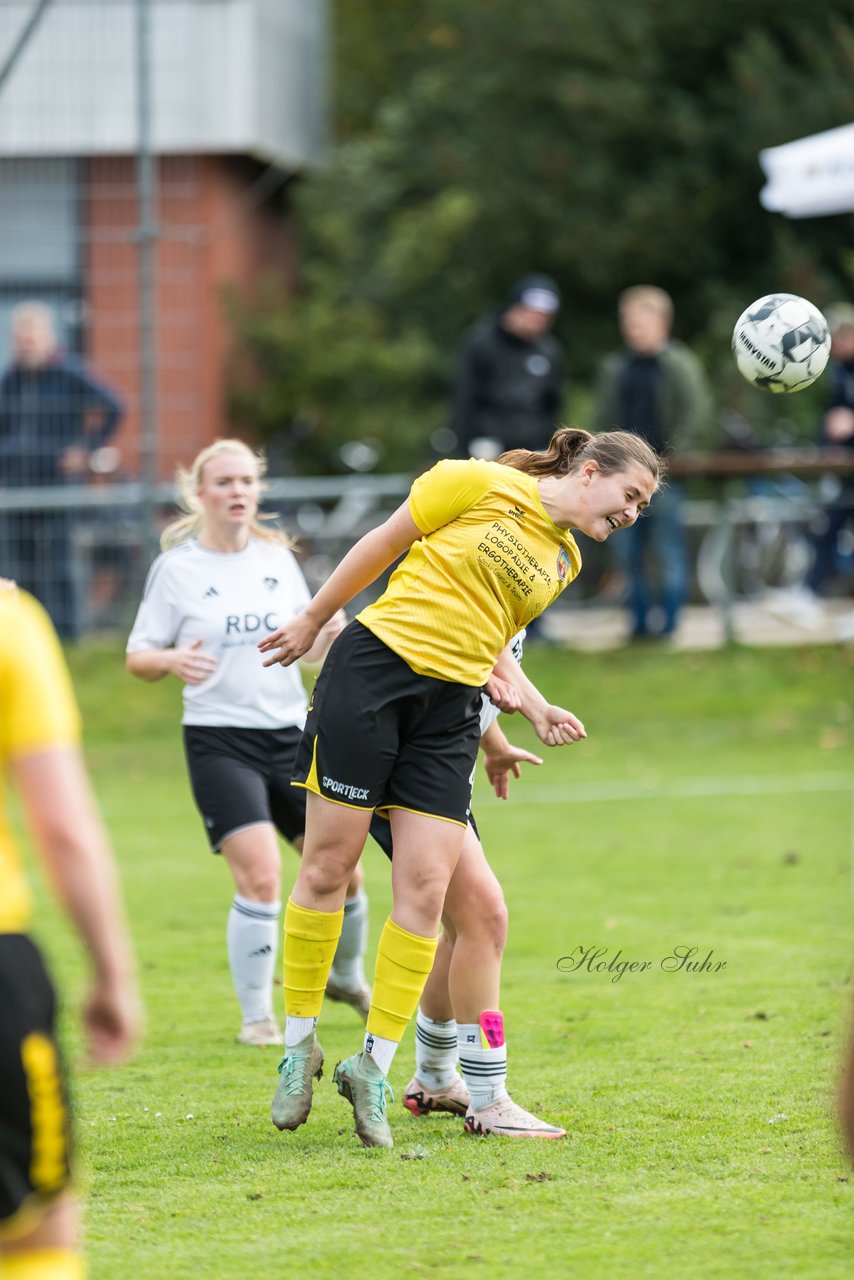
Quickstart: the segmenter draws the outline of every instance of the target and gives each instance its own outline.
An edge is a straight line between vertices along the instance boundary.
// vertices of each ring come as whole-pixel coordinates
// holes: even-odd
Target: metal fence
[[[0,575],[16,577],[44,601],[66,635],[124,634],[130,626],[150,561],[156,553],[159,531],[175,514],[175,488],[171,482],[159,482],[152,491],[142,482],[108,482],[96,476],[91,483],[43,488],[0,489]],[[760,599],[767,591],[800,583],[810,563],[812,534],[826,507],[818,482],[792,484],[790,477],[777,492],[732,494],[713,498],[688,497],[684,510],[694,576],[692,598],[726,609],[734,599]],[[296,540],[301,563],[312,590],[318,588],[356,539],[382,521],[405,499],[412,477],[408,475],[363,475],[330,477],[274,477],[266,482],[265,507]],[[584,540],[585,572],[556,608],[581,608],[620,598],[622,586],[608,549]]]

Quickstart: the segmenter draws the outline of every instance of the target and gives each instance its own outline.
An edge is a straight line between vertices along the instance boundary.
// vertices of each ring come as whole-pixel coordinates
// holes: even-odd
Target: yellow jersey
[[[7,769],[14,760],[48,748],[74,745],[80,741],[79,714],[59,641],[45,612],[35,600],[23,592],[0,591],[0,933],[24,932],[30,918],[30,897],[20,858],[10,829],[5,790]]]
[[[579,549],[571,534],[551,521],[540,500],[537,479],[504,464],[477,460],[442,460],[413,483],[409,504],[411,517],[424,536],[413,544],[378,601],[358,614],[357,619],[420,674],[475,687],[484,685],[498,656],[510,639],[543,611],[577,575],[582,564]]]

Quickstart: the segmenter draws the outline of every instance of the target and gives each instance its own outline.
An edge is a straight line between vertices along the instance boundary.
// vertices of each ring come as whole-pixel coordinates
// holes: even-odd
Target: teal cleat
[[[306,1121],[310,1112],[313,1098],[313,1079],[321,1079],[324,1056],[315,1034],[311,1033],[295,1046],[288,1048],[278,1067],[279,1079],[271,1109],[272,1122],[280,1130],[295,1130]]]
[[[387,1078],[383,1076],[370,1055],[362,1051],[337,1064],[333,1076],[339,1091],[353,1106],[356,1132],[365,1147],[393,1148],[393,1140],[387,1117],[386,1094],[394,1101],[393,1092]]]

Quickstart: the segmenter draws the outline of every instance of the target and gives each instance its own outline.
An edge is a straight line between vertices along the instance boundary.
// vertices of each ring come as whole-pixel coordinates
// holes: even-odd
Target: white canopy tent
[[[854,212],[854,123],[760,151],[759,159],[768,181],[759,195],[764,208],[791,218],[819,216],[838,213]]]

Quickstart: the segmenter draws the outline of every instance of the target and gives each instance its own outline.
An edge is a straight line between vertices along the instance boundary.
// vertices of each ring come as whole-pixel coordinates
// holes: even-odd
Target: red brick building
[[[245,302],[270,278],[286,289],[294,283],[296,261],[289,209],[293,183],[320,152],[325,107],[326,3],[320,0],[148,0],[151,151],[156,155],[157,235],[155,252],[156,414],[157,472],[164,479],[212,438],[232,431],[227,415],[226,381],[233,336],[225,296],[231,291]],[[84,356],[95,374],[116,388],[128,407],[117,440],[124,474],[140,474],[139,207],[137,181],[139,36],[134,0],[63,0],[48,8],[16,57],[3,87],[0,135],[0,361],[8,352],[8,312],[19,302],[33,297],[51,305],[64,343]],[[0,13],[0,71],[14,50],[33,8],[28,0],[7,0]]]

